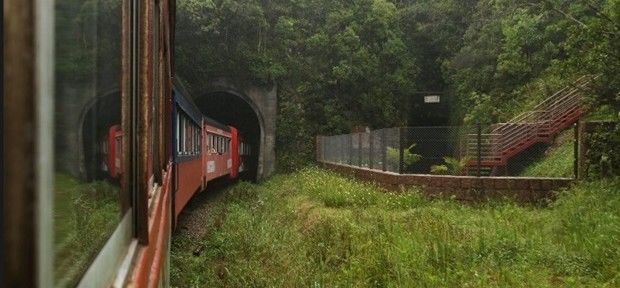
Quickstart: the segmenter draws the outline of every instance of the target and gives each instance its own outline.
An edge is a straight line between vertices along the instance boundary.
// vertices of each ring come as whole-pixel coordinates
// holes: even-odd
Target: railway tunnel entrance
[[[237,128],[243,138],[251,147],[252,152],[247,171],[240,175],[241,179],[248,181],[256,181],[260,179],[259,166],[261,155],[261,146],[265,144],[261,140],[264,136],[264,120],[261,114],[251,104],[244,100],[242,95],[233,92],[218,91],[207,93],[195,99],[196,104],[203,114],[224,124]]]
[[[275,146],[277,99],[277,85],[258,86],[233,80],[227,77],[214,77],[206,81],[201,77],[188,73],[191,77],[185,78],[181,72],[175,76],[175,85],[189,95],[203,114],[217,121],[237,128],[252,146],[253,170],[248,179],[254,181],[259,181],[272,174],[275,170]]]
[[[105,179],[107,176],[107,168],[103,168],[104,158],[106,152],[102,150],[105,146],[102,141],[107,137],[110,127],[121,124],[121,98],[120,91],[117,90],[93,99],[91,103],[86,105],[85,111],[80,122],[82,126],[79,132],[81,135],[82,143],[81,150],[80,157],[83,164],[83,168],[82,178],[89,181]]]

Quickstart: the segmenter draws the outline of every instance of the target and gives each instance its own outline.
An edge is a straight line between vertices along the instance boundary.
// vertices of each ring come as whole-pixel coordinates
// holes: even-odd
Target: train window
[[[185,118],[181,113],[180,122],[180,128],[179,126],[180,134],[180,144],[181,142],[180,151],[180,155],[183,155],[185,152],[185,135],[186,133],[184,128]]]
[[[188,145],[186,153],[189,155],[191,155],[193,148],[193,128],[189,120],[188,122],[187,120],[186,125],[187,123],[186,128],[188,132],[186,142],[187,140]]]
[[[90,1],[56,0],[54,7],[55,66],[54,115],[54,143],[53,236],[54,260],[53,267],[54,281],[53,286],[59,287],[76,286],[104,245],[123,219],[132,219],[128,211],[131,205],[130,193],[122,189],[125,164],[123,156],[126,148],[119,139],[123,138],[121,110],[127,105],[122,99],[120,90],[122,78],[121,57],[122,0]]]
[[[180,141],[180,115],[177,111],[176,116],[176,133],[175,131],[176,149],[177,155],[180,154],[181,150]]]
[[[201,154],[202,146],[202,137],[201,139],[202,133],[201,128],[198,128],[197,135],[196,134],[197,140],[197,154]]]
[[[202,141],[201,137],[202,133],[201,128],[199,127],[196,134],[197,140],[197,154],[199,154],[201,153]]]
[[[194,138],[194,153],[197,154],[198,154],[199,150],[199,128],[197,126],[193,126],[195,127]]]

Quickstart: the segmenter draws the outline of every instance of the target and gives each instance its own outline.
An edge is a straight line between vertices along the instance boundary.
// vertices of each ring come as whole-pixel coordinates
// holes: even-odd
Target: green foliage
[[[558,146],[552,147],[545,153],[544,157],[535,163],[527,167],[521,174],[522,176],[541,177],[563,177],[570,178],[574,177],[574,144],[572,141],[568,141]]]
[[[451,157],[443,157],[445,164],[439,165],[432,165],[430,173],[438,175],[462,175],[468,162],[470,161],[470,158],[464,157],[460,159]]]
[[[414,143],[408,147],[404,149],[403,154],[403,162],[406,167],[411,165],[419,161],[422,157],[421,155],[410,152],[415,148],[416,144]],[[386,147],[386,161],[392,165],[392,166],[397,167],[400,165],[400,148]]]
[[[55,178],[54,197],[54,224],[55,280],[57,285],[64,286],[69,286],[76,283],[84,272],[96,254],[107,240],[120,220],[121,213],[119,203],[118,188],[106,182],[100,181],[88,183],[83,183],[72,177],[58,172]]]
[[[593,131],[589,132],[585,138],[585,144],[587,148],[586,155],[587,176],[592,178],[601,177],[617,176],[620,175],[620,122],[618,123],[609,122],[605,123],[603,122],[596,127]]]
[[[439,175],[449,175],[450,173],[449,169],[446,164],[442,164],[440,165],[433,165],[432,164],[430,173],[432,174]]]
[[[588,92],[594,105],[610,105],[616,112],[620,111],[620,103],[617,98],[620,85],[620,23],[617,12],[619,5],[617,0],[579,1],[549,0],[536,2],[500,0],[496,1],[478,1],[466,31],[462,47],[454,56],[444,62],[444,71],[453,95],[460,98],[455,112],[470,120],[473,109],[483,110],[488,107],[488,102],[492,102],[500,122],[504,121],[530,108],[536,103],[563,87],[571,84],[581,75],[601,75]],[[462,95],[487,95],[491,101],[476,101]]]
[[[473,206],[446,200],[426,200],[415,189],[404,193],[388,193],[372,185],[362,184],[320,169],[311,168],[287,175],[278,175],[261,185],[242,183],[232,187],[212,203],[206,223],[209,233],[202,239],[183,231],[173,237],[171,279],[173,287],[301,287],[314,286],[343,287],[495,287],[618,286],[620,247],[616,244],[620,238],[619,179],[582,183],[560,194],[557,201],[546,207],[522,207],[509,202],[495,202]],[[196,247],[201,247],[201,253],[196,253]]]
[[[498,110],[497,112],[496,104],[492,102],[490,95],[486,94],[479,94],[473,91],[469,96],[468,101],[471,101],[467,106],[471,107],[466,114],[464,120],[464,124],[468,125],[479,124],[486,125],[491,124],[496,122],[497,116]]]
[[[209,1],[179,0],[176,24],[175,66],[177,75],[188,80],[196,93],[203,93],[209,78],[228,76],[240,84],[249,83],[268,86],[277,83],[279,101],[277,146],[286,170],[303,166],[313,157],[313,135],[330,135],[350,132],[352,127],[362,125],[374,128],[404,126],[412,115],[424,115],[414,100],[419,91],[441,91],[445,101],[452,109],[453,124],[482,124],[505,121],[526,110],[583,75],[600,75],[586,94],[594,107],[606,105],[617,118],[620,112],[620,24],[618,0],[546,0],[542,1],[508,0],[438,0],[400,1],[378,0],[344,1],[316,0],[284,1]],[[311,136],[300,136],[298,130]]]

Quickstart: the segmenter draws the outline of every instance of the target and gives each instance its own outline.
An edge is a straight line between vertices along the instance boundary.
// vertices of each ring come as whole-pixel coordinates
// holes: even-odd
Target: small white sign
[[[207,173],[211,173],[215,172],[215,170],[216,166],[214,161],[208,161],[207,164]]]
[[[228,159],[227,162],[227,167],[229,170],[232,166],[232,159]]]
[[[424,96],[424,103],[440,103],[440,96],[438,95],[427,95],[429,96]]]

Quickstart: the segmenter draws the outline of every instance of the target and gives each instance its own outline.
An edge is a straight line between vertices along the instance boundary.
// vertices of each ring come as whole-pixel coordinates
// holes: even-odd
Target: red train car
[[[110,127],[108,133],[106,141],[104,141],[104,152],[106,161],[105,166],[106,171],[110,177],[115,179],[121,176],[122,168],[122,158],[122,133],[120,125],[115,125]]]
[[[174,148],[173,157],[174,217],[176,218],[194,194],[206,188],[209,181],[227,176],[231,179],[238,178],[243,158],[240,157],[238,146],[240,146],[237,128],[227,126],[201,114],[197,107],[182,94],[179,89],[174,89],[174,97],[173,122]]]
[[[204,117],[193,104],[172,89],[175,0],[120,0],[98,1],[96,6],[87,1],[39,1],[5,0],[5,64],[4,71],[5,97],[3,135],[11,135],[3,139],[4,179],[2,240],[4,287],[168,287],[170,236],[175,218],[195,193],[205,188],[211,180],[222,177],[237,178],[245,169],[250,149],[236,129]],[[109,177],[88,177],[103,172]]]

